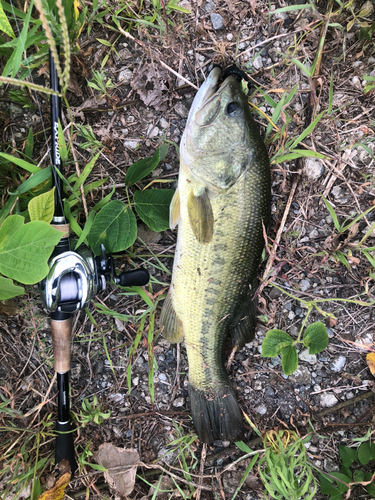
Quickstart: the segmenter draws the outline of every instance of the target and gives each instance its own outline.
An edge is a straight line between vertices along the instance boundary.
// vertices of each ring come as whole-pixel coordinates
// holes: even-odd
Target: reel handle
[[[147,269],[142,268],[127,272],[121,273],[114,278],[115,283],[123,287],[128,286],[143,286],[148,284],[150,277],[150,275]]]

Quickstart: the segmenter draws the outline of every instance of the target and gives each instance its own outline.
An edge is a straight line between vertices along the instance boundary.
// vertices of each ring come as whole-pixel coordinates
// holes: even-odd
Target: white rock
[[[131,139],[124,142],[124,147],[126,148],[135,149],[137,146],[139,142],[139,140],[135,139]]]
[[[120,82],[123,84],[129,84],[133,76],[133,72],[129,69],[125,69],[121,71],[120,72],[118,76],[118,82]]]
[[[303,291],[303,292],[307,290],[308,290],[308,287],[309,289],[311,285],[309,280],[301,280],[299,284],[300,286],[301,291]]]
[[[163,117],[161,118],[159,123],[162,129],[164,129],[168,128],[169,124],[167,120]]]
[[[226,37],[228,41],[232,41],[233,39],[233,34],[229,33],[228,33]]]
[[[346,362],[346,358],[344,356],[340,356],[336,359],[335,359],[333,363],[331,364],[330,369],[334,372],[340,372],[344,367]]]
[[[180,102],[178,102],[175,106],[175,110],[177,114],[183,118],[186,118],[188,115],[188,110],[184,104]]]
[[[328,408],[334,406],[338,401],[335,395],[331,393],[327,392],[324,392],[320,397],[320,403],[322,407],[326,407]]]
[[[309,181],[315,181],[317,180],[321,177],[325,170],[324,165],[320,159],[311,157],[309,157],[304,159],[304,164],[303,172]]]
[[[173,402],[173,406],[178,407],[182,407],[184,404],[184,398],[182,397],[178,398],[176,398]]]
[[[139,382],[139,377],[135,377],[134,379],[133,377],[132,383],[133,381],[133,385],[138,386]]]
[[[264,404],[260,404],[259,406],[255,408],[256,413],[258,413],[260,415],[265,415],[267,412],[267,408]]]
[[[308,349],[303,349],[299,354],[299,359],[302,361],[304,361],[312,365],[317,363],[317,356],[314,354],[309,354]]]
[[[293,383],[303,385],[307,385],[311,384],[311,375],[308,369],[304,366],[299,366],[295,372],[291,375],[290,374],[289,380]]]
[[[255,69],[260,69],[264,66],[263,65],[262,57],[259,55],[260,56],[256,57],[252,64]]]
[[[150,124],[147,131],[147,135],[149,138],[153,138],[158,136],[159,134],[159,129],[158,127],[151,124]]]

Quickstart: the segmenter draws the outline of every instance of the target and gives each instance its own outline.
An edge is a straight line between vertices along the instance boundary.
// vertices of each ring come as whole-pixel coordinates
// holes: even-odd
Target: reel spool
[[[50,259],[48,276],[40,284],[41,295],[47,310],[65,313],[72,313],[85,307],[90,300],[98,293],[106,288],[107,283],[111,281],[121,286],[142,286],[148,283],[150,276],[148,271],[143,268],[117,274],[115,268],[113,257],[107,257],[104,245],[101,245],[102,255],[95,258],[86,247],[78,252],[68,251],[56,255]]]

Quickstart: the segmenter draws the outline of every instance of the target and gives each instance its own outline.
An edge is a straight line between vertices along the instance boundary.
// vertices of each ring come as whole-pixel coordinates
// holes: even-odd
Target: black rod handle
[[[63,422],[56,421],[56,429],[57,435],[56,439],[55,456],[55,464],[59,464],[63,459],[68,460],[71,470],[71,480],[74,476],[74,474],[77,469],[77,463],[75,459],[74,452],[73,428],[70,422],[71,421]]]

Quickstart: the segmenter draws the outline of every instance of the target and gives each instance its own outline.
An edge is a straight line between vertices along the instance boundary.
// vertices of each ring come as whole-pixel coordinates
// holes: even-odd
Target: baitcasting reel
[[[114,260],[111,256],[107,257],[104,245],[101,245],[102,256],[94,257],[87,247],[79,251],[67,251],[53,255],[49,263],[50,268],[47,276],[40,284],[41,294],[47,310],[65,313],[72,313],[85,307],[88,302],[98,293],[106,288],[106,284],[111,281],[121,286],[142,286],[148,283],[150,276],[148,271],[143,268],[117,274],[115,270]]]

